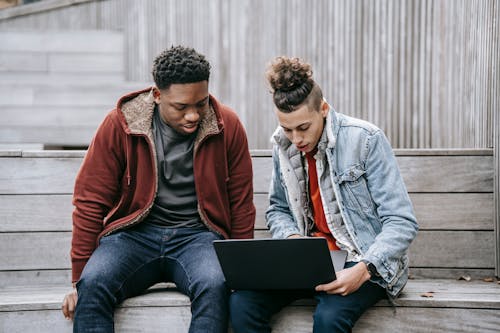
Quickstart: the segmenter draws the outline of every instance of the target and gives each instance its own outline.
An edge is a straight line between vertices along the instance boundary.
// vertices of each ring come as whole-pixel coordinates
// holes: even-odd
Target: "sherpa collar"
[[[128,132],[132,134],[147,135],[153,143],[152,126],[152,122],[155,104],[152,89],[149,91],[140,93],[135,97],[123,103],[120,109],[124,117],[126,127]],[[200,121],[198,132],[195,142],[195,148],[206,136],[219,133],[223,127],[223,123],[219,122],[214,105],[216,102],[211,95],[210,98],[210,105],[209,109],[205,114]]]

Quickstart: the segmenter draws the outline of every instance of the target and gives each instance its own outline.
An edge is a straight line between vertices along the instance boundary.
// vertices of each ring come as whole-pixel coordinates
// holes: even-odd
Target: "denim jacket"
[[[418,226],[409,197],[390,144],[382,131],[370,123],[338,113],[331,109],[327,117],[324,131],[327,131],[328,144],[325,152],[329,167],[332,184],[346,228],[358,252],[362,257],[375,265],[380,277],[373,280],[386,289],[389,296],[396,298],[408,280],[408,260],[407,251],[418,230]],[[301,154],[286,137],[280,126],[273,135],[273,172],[269,195],[270,205],[266,213],[267,224],[274,238],[285,238],[293,234],[308,235],[307,187],[304,186],[303,171],[300,162]]]

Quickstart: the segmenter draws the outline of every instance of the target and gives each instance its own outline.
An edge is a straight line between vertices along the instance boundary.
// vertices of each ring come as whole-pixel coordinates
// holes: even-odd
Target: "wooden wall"
[[[130,81],[150,81],[150,68],[153,58],[163,49],[173,44],[191,45],[208,57],[213,66],[211,89],[222,101],[236,109],[247,128],[251,149],[269,148],[269,137],[276,125],[270,96],[267,90],[263,74],[266,64],[277,55],[299,56],[313,63],[316,78],[323,88],[326,98],[338,111],[371,121],[384,129],[395,148],[478,148],[493,147],[494,113],[498,112],[499,76],[499,40],[500,2],[495,0],[378,0],[345,1],[341,0],[233,0],[138,1],[128,0],[50,0],[0,11],[0,30],[90,29],[123,31],[126,39],[125,73]]]

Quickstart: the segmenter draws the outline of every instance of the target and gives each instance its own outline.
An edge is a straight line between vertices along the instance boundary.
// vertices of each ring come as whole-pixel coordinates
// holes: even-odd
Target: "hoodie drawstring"
[[[130,186],[131,180],[130,171],[129,154],[129,145],[128,140],[129,142],[130,137],[128,134],[126,137],[126,160],[127,182],[127,186]]]

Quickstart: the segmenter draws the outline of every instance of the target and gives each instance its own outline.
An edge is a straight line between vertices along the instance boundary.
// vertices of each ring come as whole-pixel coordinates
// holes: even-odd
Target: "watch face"
[[[374,276],[378,276],[378,273],[375,266],[371,263],[368,264],[368,269],[371,275]]]

